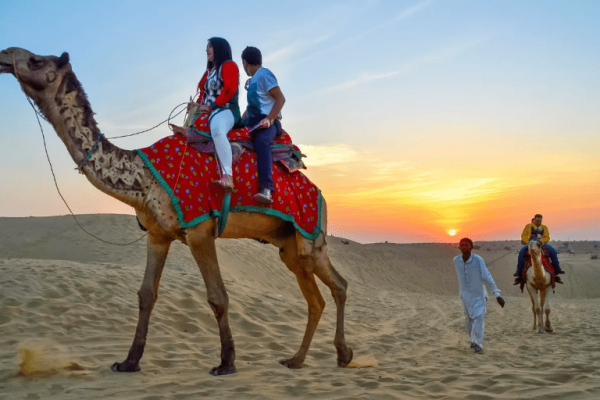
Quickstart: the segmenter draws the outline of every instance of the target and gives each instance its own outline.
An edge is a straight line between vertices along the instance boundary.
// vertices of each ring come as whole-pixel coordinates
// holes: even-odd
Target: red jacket
[[[226,61],[221,68],[221,74],[223,82],[223,87],[221,92],[214,102],[218,107],[222,107],[232,99],[236,92],[238,87],[239,70],[236,64],[232,61]],[[204,88],[209,72],[207,69],[198,85],[200,92],[196,103],[201,104],[204,97]]]

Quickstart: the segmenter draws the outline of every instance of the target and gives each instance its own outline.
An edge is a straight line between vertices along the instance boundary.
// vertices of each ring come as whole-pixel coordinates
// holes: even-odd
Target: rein
[[[40,117],[48,122],[47,118],[37,110],[32,100],[21,87],[30,105],[34,111],[43,139],[44,148],[53,178],[55,186],[60,197],[78,226],[81,230],[90,236],[104,243],[117,246],[127,246],[136,243],[145,237],[148,233],[144,234],[136,240],[126,243],[116,243],[105,240],[89,232],[80,224],[75,215],[60,191],[47,148],[46,138],[40,121]],[[166,122],[169,122],[172,117],[173,112],[182,105],[188,102],[177,105],[171,112],[168,118],[152,128],[131,134],[107,138],[110,139],[115,139],[132,136],[150,131],[156,128]],[[76,169],[83,174],[83,167],[91,157],[98,146],[99,141],[105,135],[101,132],[85,159]],[[20,85],[20,80],[13,53],[12,55],[13,67],[17,80]],[[175,185],[176,186],[180,176],[183,162],[183,156],[179,168],[178,178]],[[173,117],[179,116],[185,109],[184,108]],[[158,220],[152,227],[147,230],[153,229],[158,224]],[[187,143],[185,144],[184,155],[187,148]],[[175,192],[173,190],[172,198]]]

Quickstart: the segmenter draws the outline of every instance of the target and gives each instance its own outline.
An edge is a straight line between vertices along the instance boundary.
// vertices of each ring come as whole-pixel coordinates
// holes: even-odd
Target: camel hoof
[[[548,333],[553,333],[553,329],[546,329],[545,331]]]
[[[220,366],[212,368],[209,373],[214,376],[218,376],[225,375],[233,374],[237,372],[237,371],[234,365],[228,366],[224,366],[220,365]]]
[[[292,358],[293,359],[283,360],[279,362],[279,363],[286,367],[290,369],[298,369],[302,368],[303,363],[299,363],[297,362]]]
[[[542,334],[545,332],[543,331],[538,331],[537,334]]]
[[[337,361],[338,367],[345,368],[352,361],[353,357],[353,351],[352,349],[348,347],[347,350],[348,357],[342,357],[338,352],[338,357]]]
[[[121,363],[116,362],[111,366],[111,370],[114,372],[128,373],[132,372],[136,372],[140,371],[140,369],[139,364],[133,364],[125,362]]]

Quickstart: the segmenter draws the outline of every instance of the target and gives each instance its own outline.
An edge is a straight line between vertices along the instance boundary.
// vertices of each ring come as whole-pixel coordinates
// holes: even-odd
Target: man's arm
[[[274,104],[271,111],[267,117],[258,124],[266,128],[270,126],[276,117],[278,116],[282,109],[285,102],[285,98],[280,88],[277,86],[269,90],[268,92],[275,100]]]
[[[271,111],[268,116],[269,120],[272,121],[279,115],[286,101],[281,89],[277,86],[269,90],[269,94],[276,100],[273,106]]]
[[[497,301],[502,308],[504,307],[505,303],[504,299],[500,296],[500,291],[497,287],[493,279],[482,258],[480,258],[480,263],[481,273],[483,280],[487,283],[494,294],[495,294]]]
[[[531,237],[531,229],[530,225],[532,224],[527,224],[524,229],[521,236],[521,244],[525,245],[525,243],[526,245]]]
[[[548,230],[547,226],[544,226],[544,232],[543,236],[541,240],[543,243],[547,243],[550,239],[549,231]]]
[[[481,274],[482,278],[488,285],[497,298],[499,304],[503,307],[504,305],[504,301],[500,295],[500,291],[497,287],[490,273],[485,264],[485,263],[481,257],[479,257]]]

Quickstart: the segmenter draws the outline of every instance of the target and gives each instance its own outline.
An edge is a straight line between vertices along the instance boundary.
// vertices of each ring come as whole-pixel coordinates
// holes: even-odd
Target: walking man
[[[505,303],[490,273],[487,268],[483,259],[478,255],[472,254],[473,242],[470,238],[462,238],[459,243],[459,248],[462,254],[455,257],[454,262],[458,277],[460,297],[463,305],[467,333],[471,339],[471,348],[478,354],[483,354],[484,321],[488,296],[484,283],[486,282],[496,297],[497,301],[503,308]]]

